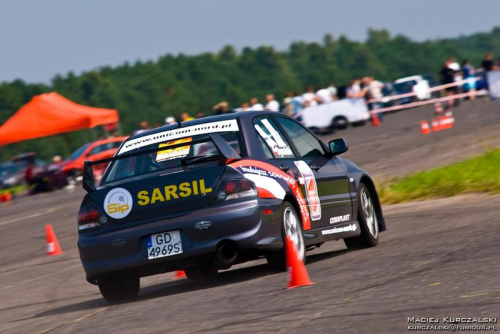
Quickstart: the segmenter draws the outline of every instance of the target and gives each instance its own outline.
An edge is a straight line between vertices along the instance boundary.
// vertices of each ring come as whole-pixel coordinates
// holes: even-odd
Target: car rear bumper
[[[197,210],[176,218],[136,224],[128,224],[121,229],[115,226],[100,230],[79,234],[78,245],[81,261],[89,282],[94,283],[97,278],[121,272],[144,276],[181,269],[200,262],[207,258],[213,257],[220,242],[229,240],[236,243],[238,250],[245,253],[261,253],[267,250],[276,250],[283,247],[281,235],[281,200],[273,199],[259,199],[208,207],[201,210]],[[155,259],[148,260],[147,247],[148,236],[159,233],[173,231],[180,231],[183,253]],[[263,210],[272,210],[273,214],[264,214]]]

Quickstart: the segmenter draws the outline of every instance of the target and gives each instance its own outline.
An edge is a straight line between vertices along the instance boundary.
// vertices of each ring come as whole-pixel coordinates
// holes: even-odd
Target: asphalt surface
[[[500,317],[500,258],[498,212],[500,196],[471,195],[394,205],[383,207],[389,230],[381,235],[380,245],[373,248],[349,253],[342,242],[331,242],[308,254],[307,270],[315,285],[287,290],[287,273],[273,273],[263,260],[236,266],[228,271],[221,272],[217,281],[209,284],[194,283],[186,279],[172,280],[172,273],[141,279],[141,290],[138,300],[130,303],[111,305],[102,299],[96,287],[86,283],[76,247],[76,216],[83,193],[82,189],[67,189],[55,192],[17,199],[9,204],[0,204],[0,333],[235,333],[402,333],[408,330],[408,317],[435,317],[444,325],[442,317]],[[500,145],[500,136],[497,124],[500,120],[500,103],[485,100],[462,104],[455,112],[456,128],[424,136],[420,134],[419,121],[432,116],[432,108],[423,108],[388,115],[379,128],[368,126],[340,131],[325,138],[345,136],[352,147],[346,156],[379,178],[389,178],[463,159]],[[52,224],[64,253],[50,258],[45,255],[44,224]]]

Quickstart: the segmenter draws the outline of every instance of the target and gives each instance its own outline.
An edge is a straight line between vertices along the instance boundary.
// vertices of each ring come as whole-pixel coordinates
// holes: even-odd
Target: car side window
[[[102,144],[97,146],[90,151],[89,155],[94,155],[105,151],[109,149],[108,146],[108,144]]]
[[[267,146],[272,155],[272,158],[280,159],[281,158],[294,158],[295,156],[289,144],[286,140],[286,138],[281,132],[278,127],[276,127],[269,118],[261,118],[254,121],[254,127],[257,133],[260,138],[261,142],[263,141]],[[267,156],[266,150],[264,150]]]
[[[315,137],[299,124],[292,120],[285,118],[281,117],[277,117],[276,120],[283,128],[294,144],[297,150],[301,157],[318,157],[326,155],[324,149],[319,141]]]

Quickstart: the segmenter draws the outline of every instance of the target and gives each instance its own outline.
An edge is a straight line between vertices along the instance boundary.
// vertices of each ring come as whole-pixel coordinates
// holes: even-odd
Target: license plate
[[[168,231],[170,232],[165,232],[148,236],[147,243],[148,259],[153,259],[170,256],[178,254],[183,253],[182,244],[179,231]]]

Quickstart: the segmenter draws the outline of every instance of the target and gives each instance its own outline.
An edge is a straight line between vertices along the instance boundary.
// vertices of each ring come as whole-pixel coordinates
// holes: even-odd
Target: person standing
[[[467,81],[464,83],[462,88],[464,93],[470,92],[469,100],[474,100],[475,98],[476,82],[474,74],[475,74],[475,70],[473,66],[470,64],[468,60],[464,60],[462,63],[461,72],[462,70],[463,79]]]
[[[265,108],[266,112],[267,111],[279,112],[280,105],[278,101],[276,101],[273,94],[267,94],[266,96],[266,100],[267,102]]]
[[[258,98],[254,97],[250,99],[250,110],[255,111],[263,111],[264,109],[263,105],[262,104],[258,102]]]

